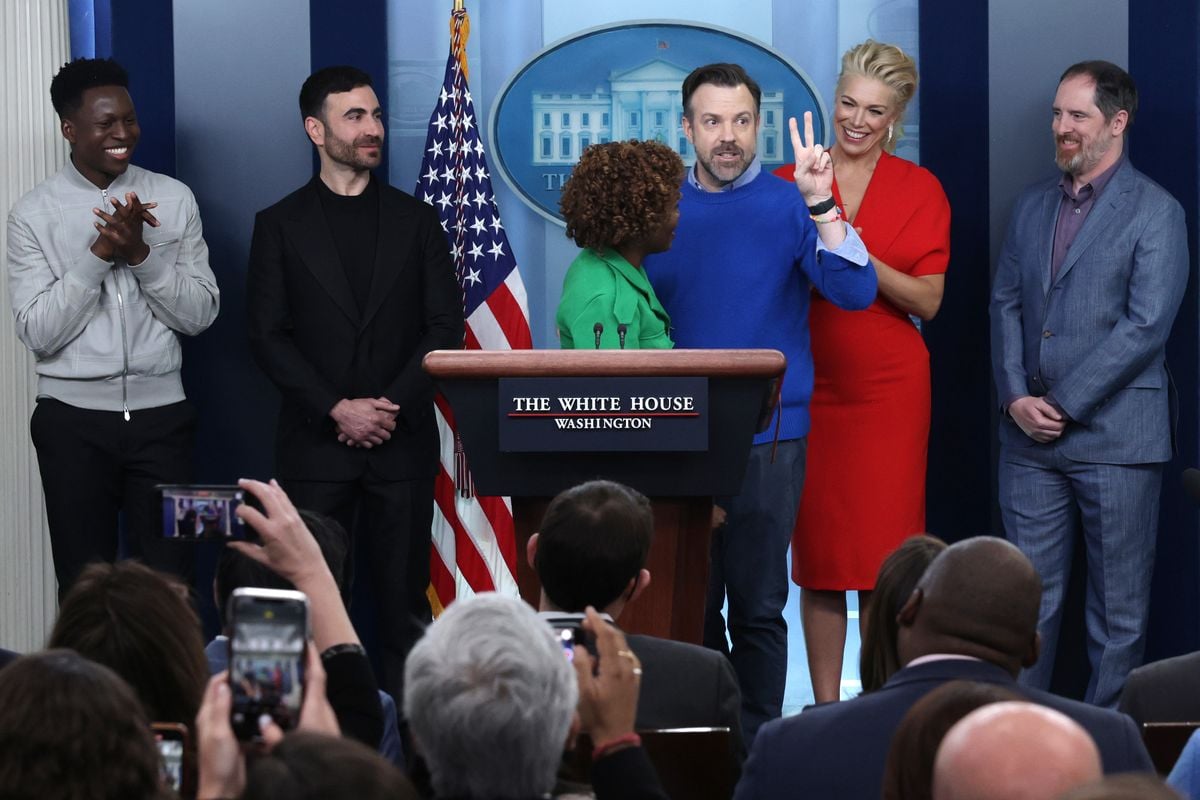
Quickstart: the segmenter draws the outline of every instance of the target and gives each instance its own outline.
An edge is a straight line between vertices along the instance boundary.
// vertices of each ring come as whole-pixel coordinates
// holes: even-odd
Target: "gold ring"
[[[628,650],[620,650],[616,652],[618,656],[628,658],[636,662],[636,656],[632,651]]]

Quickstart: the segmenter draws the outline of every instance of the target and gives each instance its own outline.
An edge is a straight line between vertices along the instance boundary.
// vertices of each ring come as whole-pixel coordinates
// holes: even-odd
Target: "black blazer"
[[[770,722],[758,731],[736,792],[735,799],[797,797],[855,800],[881,797],[884,768],[892,734],[909,708],[929,691],[951,680],[969,680],[1000,684],[1036,702],[1062,712],[1083,726],[1097,743],[1106,774],[1129,771],[1153,772],[1153,767],[1133,721],[1123,714],[1017,685],[1011,675],[994,664],[971,660],[939,660],[899,670],[878,690],[850,700],[811,707],[798,715]]]
[[[433,384],[421,368],[421,360],[430,350],[461,348],[464,328],[461,296],[438,217],[431,207],[388,185],[379,185],[378,242],[367,307],[359,312],[322,208],[315,176],[308,184],[257,214],[251,247],[247,291],[250,347],[257,362],[282,393],[276,450],[278,477],[302,480],[352,480],[368,470],[387,481],[432,477],[437,471],[438,436],[433,411]],[[385,397],[400,406],[396,430],[385,444],[368,450],[340,445],[329,411],[341,398]]]
[[[1128,678],[1119,702],[1119,710],[1130,715],[1139,724],[1150,722],[1200,722],[1200,652],[1194,652],[1147,664],[1132,671]]]
[[[736,676],[728,659],[720,652],[696,645],[644,635],[627,634],[629,648],[637,655],[644,671],[639,692],[636,727],[642,729],[702,727],[730,727],[734,758],[739,765],[745,760],[745,749],[741,725],[741,698]]]

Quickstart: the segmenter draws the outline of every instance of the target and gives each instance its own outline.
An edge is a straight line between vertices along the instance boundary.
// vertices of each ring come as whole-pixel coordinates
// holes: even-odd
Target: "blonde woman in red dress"
[[[893,154],[906,107],[917,87],[916,63],[899,48],[869,40],[845,52],[833,105],[835,197],[842,215],[862,234],[879,278],[878,298],[866,312],[846,312],[815,296],[809,313],[815,378],[806,480],[793,539],[793,579],[802,589],[802,619],[815,698],[817,703],[839,700],[847,621],[846,591],[858,590],[861,621],[881,562],[907,537],[924,531],[927,444],[930,421],[929,356],[913,317],[931,320],[941,304],[949,252],[950,207],[939,182],[930,172]],[[792,168],[789,164],[775,172],[790,181]]]

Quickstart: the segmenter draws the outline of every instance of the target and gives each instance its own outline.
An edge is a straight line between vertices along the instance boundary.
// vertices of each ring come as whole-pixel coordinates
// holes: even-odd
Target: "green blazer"
[[[556,323],[562,349],[590,349],[595,347],[594,325],[598,322],[603,324],[600,346],[604,349],[620,348],[618,324],[626,324],[625,349],[672,348],[673,344],[668,334],[670,319],[654,292],[642,268],[633,266],[611,248],[600,252],[589,248],[581,251],[567,271],[556,316]]]

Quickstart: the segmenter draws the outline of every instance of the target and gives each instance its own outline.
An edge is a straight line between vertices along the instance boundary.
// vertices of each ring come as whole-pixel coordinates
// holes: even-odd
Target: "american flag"
[[[451,248],[466,315],[465,349],[528,349],[532,347],[525,289],[500,220],[467,78],[466,43],[470,25],[465,9],[452,11],[450,51],[440,95],[430,120],[420,177],[414,194],[436,208]],[[493,590],[517,595],[515,537],[510,498],[475,496],[451,409],[443,397],[437,395],[436,406],[441,443],[441,468],[436,480],[430,598],[435,614],[456,598]]]

